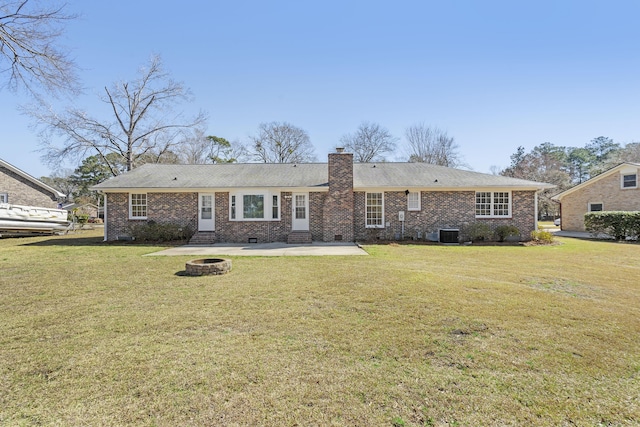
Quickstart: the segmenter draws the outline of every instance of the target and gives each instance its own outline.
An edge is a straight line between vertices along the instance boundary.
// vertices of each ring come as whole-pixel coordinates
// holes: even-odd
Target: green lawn
[[[631,426],[640,425],[640,245],[560,239],[561,245],[539,247],[367,245],[368,257],[233,257],[233,272],[221,277],[188,277],[181,275],[188,257],[142,257],[163,247],[103,244],[95,232],[76,236],[0,239],[0,424],[85,426],[134,425],[165,426],[190,425],[483,426]]]

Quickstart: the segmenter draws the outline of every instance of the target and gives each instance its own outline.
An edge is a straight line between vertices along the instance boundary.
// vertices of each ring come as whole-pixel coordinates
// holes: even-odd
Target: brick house
[[[551,199],[561,203],[561,229],[567,231],[585,231],[584,216],[587,212],[600,211],[640,211],[640,188],[637,183],[640,169],[640,164],[627,162],[619,165],[570,189],[556,195]]]
[[[59,202],[66,196],[57,190],[5,161],[0,158],[0,203],[9,203],[15,205],[31,206],[51,208],[57,208]]]
[[[467,171],[421,163],[353,163],[353,154],[340,152],[329,154],[327,163],[293,164],[240,164],[184,165],[148,164],[92,187],[105,194],[105,240],[116,240],[127,236],[129,226],[145,221],[170,222],[192,227],[196,232],[192,243],[232,242],[257,242],[364,241],[407,237],[423,239],[437,235],[442,230],[459,230],[472,222],[483,222],[494,228],[500,225],[516,225],[525,239],[536,229],[537,191],[551,185],[524,180]]]

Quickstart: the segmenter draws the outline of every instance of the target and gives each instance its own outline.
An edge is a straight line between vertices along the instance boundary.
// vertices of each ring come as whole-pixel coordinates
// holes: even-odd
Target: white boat
[[[0,232],[13,232],[50,233],[64,231],[68,230],[71,224],[68,218],[68,212],[65,210],[40,207],[13,205],[9,204],[0,204]]]

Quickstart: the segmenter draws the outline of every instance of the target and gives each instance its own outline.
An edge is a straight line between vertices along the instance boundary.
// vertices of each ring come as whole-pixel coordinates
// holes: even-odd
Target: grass
[[[326,425],[399,426],[560,425],[623,426],[640,425],[640,245],[561,239],[562,245],[531,247],[468,247],[393,245],[367,246],[370,257],[234,257],[232,273],[219,277],[186,277],[181,274],[189,257],[142,257],[163,247],[104,244],[91,232],[75,236],[0,239],[0,425],[150,425]]]

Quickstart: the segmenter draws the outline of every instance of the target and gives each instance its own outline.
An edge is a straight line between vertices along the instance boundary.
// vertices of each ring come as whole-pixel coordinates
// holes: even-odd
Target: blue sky
[[[131,80],[154,53],[160,54],[169,73],[192,90],[195,99],[186,112],[206,111],[209,116],[208,134],[245,142],[261,122],[285,121],[307,130],[321,162],[344,134],[353,132],[362,121],[377,122],[400,139],[397,150],[388,160],[406,160],[404,128],[420,122],[442,128],[455,137],[465,162],[474,170],[489,173],[491,166],[506,167],[519,144],[528,149],[547,141],[557,145],[582,146],[597,136],[607,136],[622,144],[640,140],[640,34],[637,30],[640,2],[634,1],[415,1],[206,1],[67,1],[67,11],[80,16],[69,24],[63,41],[79,65],[86,94],[72,102],[95,116],[104,109],[97,100],[103,88],[120,79]],[[18,112],[17,107],[28,99],[3,89],[0,93],[1,158],[37,177],[50,174],[51,170],[40,161],[38,139],[29,119]]]

